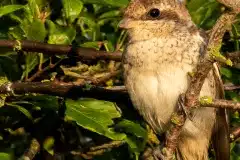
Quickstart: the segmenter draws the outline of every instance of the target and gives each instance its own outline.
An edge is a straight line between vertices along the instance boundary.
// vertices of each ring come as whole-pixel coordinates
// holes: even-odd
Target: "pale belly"
[[[172,113],[176,110],[176,106],[177,100],[180,94],[186,92],[189,83],[189,79],[188,72],[191,72],[193,68],[189,66],[184,68],[179,67],[175,67],[172,65],[164,66],[165,70],[162,70],[162,72],[154,71],[147,71],[142,68],[133,68],[129,69],[125,64],[124,70],[125,76],[125,84],[127,88],[134,106],[144,118],[148,123],[157,133],[161,133],[166,130],[171,118]],[[196,134],[199,132],[198,128],[204,129],[205,128],[207,129],[204,121],[212,121],[214,124],[215,113],[212,108],[198,108],[194,114],[193,121],[187,120],[185,127],[190,129],[186,132],[192,132],[192,134]],[[215,96],[211,89],[209,90],[213,84],[212,85],[211,81],[206,80],[200,95]],[[201,118],[204,113],[205,119]]]
[[[169,121],[170,118],[176,107],[176,103],[179,95],[185,92],[187,88],[188,82],[187,70],[183,70],[183,69],[170,66],[163,66],[166,67],[162,72],[154,71],[144,71],[144,69],[136,68],[132,68],[126,71],[129,76],[125,76],[125,84],[128,90],[134,106],[138,109],[140,113],[157,132],[161,132],[166,129],[165,126]],[[191,68],[187,69],[190,70]]]

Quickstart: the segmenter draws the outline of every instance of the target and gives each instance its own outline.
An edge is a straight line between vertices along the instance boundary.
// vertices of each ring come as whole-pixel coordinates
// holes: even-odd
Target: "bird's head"
[[[185,0],[132,0],[129,4],[124,13],[123,19],[120,23],[120,27],[127,29],[130,35],[130,38],[138,40],[146,40],[158,36],[166,36],[172,33],[177,30],[186,30],[194,25],[188,12],[185,6]]]

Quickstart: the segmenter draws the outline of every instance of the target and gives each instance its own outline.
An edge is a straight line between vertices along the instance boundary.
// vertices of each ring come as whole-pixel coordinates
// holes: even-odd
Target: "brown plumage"
[[[202,32],[201,33],[192,21],[183,1],[177,0],[132,0],[126,10],[120,26],[127,29],[129,34],[129,41],[123,55],[123,63],[125,83],[134,106],[140,113],[152,128],[158,133],[162,133],[168,129],[170,118],[172,114],[176,109],[176,103],[179,95],[185,92],[189,83],[188,73],[193,72],[206,45],[207,40]],[[180,136],[180,140],[177,149],[177,158],[185,160],[208,160],[208,150],[212,134],[220,128],[224,129],[224,133],[217,137],[219,143],[222,138],[225,143],[228,139],[226,134],[227,129],[215,121],[220,117],[222,124],[226,122],[226,117],[219,113],[213,108],[197,108],[191,114],[191,118],[186,121]],[[220,81],[216,74],[216,70],[212,70],[205,81],[201,92],[201,96],[210,96],[216,98],[221,96]],[[228,160],[229,155],[227,150],[224,154],[218,154],[223,160]],[[214,125],[220,127],[214,129]]]

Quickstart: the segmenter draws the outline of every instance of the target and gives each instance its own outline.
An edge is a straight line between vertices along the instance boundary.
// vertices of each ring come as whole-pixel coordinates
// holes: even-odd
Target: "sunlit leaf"
[[[21,106],[16,104],[11,103],[7,103],[7,105],[15,108],[27,117],[27,118],[32,119],[32,115],[31,114],[28,110]]]
[[[71,23],[78,17],[82,10],[83,6],[83,2],[80,0],[62,0],[63,6],[64,11],[66,18],[70,20],[70,24]]]
[[[53,155],[54,153],[54,147],[53,149],[55,140],[53,137],[48,137],[44,140],[43,144],[43,148],[50,154]]]
[[[113,130],[113,129],[109,127],[114,124],[113,119],[113,118],[117,118],[122,117],[120,113],[116,108],[115,104],[111,102],[104,101],[92,99],[80,99],[75,101],[67,98],[66,103],[67,108],[66,113],[67,117],[77,122],[77,124],[87,129],[105,136],[111,139],[116,140],[121,140],[125,138],[125,134],[118,133]]]
[[[7,5],[5,6],[1,6],[0,9],[0,18],[2,16],[13,12],[23,8],[25,6],[21,5]]]
[[[30,24],[26,22],[23,26],[24,27],[22,27],[24,31],[26,34],[27,39],[30,40],[43,42],[45,38],[47,33],[45,27],[44,23],[40,20],[38,19],[34,19],[32,23],[30,23]]]
[[[5,152],[0,152],[0,159],[3,160],[13,160],[13,158],[12,154]]]
[[[135,123],[131,121],[125,119],[123,120],[118,123],[117,123],[115,127],[118,129],[120,129],[126,132],[127,133],[132,133],[130,134],[134,135],[139,138],[146,138],[147,136],[147,132],[144,128],[140,126],[140,124]]]
[[[72,43],[72,42],[75,38],[76,34],[76,30],[74,28],[70,27],[63,27],[53,23],[52,21],[48,20],[47,22],[49,29],[49,36],[48,43],[51,44],[64,44],[68,45]]]

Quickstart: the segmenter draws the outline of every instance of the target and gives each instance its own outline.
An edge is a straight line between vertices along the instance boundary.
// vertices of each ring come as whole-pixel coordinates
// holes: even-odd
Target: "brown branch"
[[[240,51],[238,51],[234,52],[226,53],[226,57],[227,57],[233,60],[236,59],[240,59]]]
[[[116,148],[126,143],[123,141],[112,141],[112,142],[104,144],[99,146],[93,147],[91,147],[89,152],[83,153],[81,152],[71,151],[71,154],[75,155],[80,156],[86,159],[91,159],[95,156],[97,155],[101,155],[107,151],[109,151],[109,149]]]
[[[35,156],[40,150],[40,146],[39,142],[35,139],[32,139],[29,149],[26,151],[25,152],[22,158],[24,160],[33,160]]]
[[[82,83],[77,83],[69,82],[71,83],[57,82],[21,82],[7,83],[3,85],[0,86],[0,94],[7,94],[11,95],[20,94],[32,93],[45,94],[56,96],[69,97],[73,98],[84,97],[89,97],[107,100],[114,101],[125,98],[128,99],[128,94],[124,87],[115,87],[106,89],[105,87],[101,87],[94,85],[92,85],[83,81]]]
[[[50,55],[75,55],[84,60],[94,60],[98,59],[109,60],[121,61],[122,54],[120,51],[114,52],[98,51],[94,49],[86,48],[75,48],[72,46],[62,45],[50,44],[26,40],[16,41],[18,40],[0,40],[0,47],[12,49],[15,49],[30,52],[34,52],[32,53],[38,52]],[[227,53],[226,56],[228,58],[235,62],[239,61],[240,53],[240,52],[235,52],[231,53]]]
[[[240,88],[240,86],[230,85],[224,85],[224,90],[226,91],[239,90]]]
[[[235,129],[234,129],[230,135],[230,139],[232,143],[233,142],[237,140],[240,136],[240,127]]]
[[[113,77],[114,77],[120,74],[121,72],[121,70],[117,70],[115,71],[111,71],[113,72],[106,73],[104,77],[101,77],[97,79],[90,79],[89,77],[89,81],[90,80],[93,82],[91,83],[95,85],[103,83],[112,78]]]
[[[213,99],[210,97],[201,97],[200,100],[200,106],[203,107],[207,107],[220,108],[235,109],[240,109],[240,103],[238,102],[233,101],[229,100],[219,99]]]
[[[178,102],[178,108],[181,108],[180,109],[177,113],[173,114],[170,129],[167,133],[166,136],[166,142],[165,147],[162,152],[164,157],[164,159],[168,160],[169,159],[173,159],[173,157],[178,141],[181,130],[186,120],[186,113],[188,113],[192,107],[196,106],[198,103],[198,98],[200,94],[201,89],[205,79],[212,68],[214,60],[212,59],[216,53],[214,52],[219,52],[219,51],[224,33],[228,30],[232,23],[235,18],[236,14],[234,13],[224,13],[219,19],[213,28],[210,35],[209,42],[207,48],[207,50],[205,50],[205,57],[202,58],[197,66],[197,70],[193,77],[192,76],[191,81],[187,91],[185,94],[185,99],[183,95],[180,96]]]
[[[238,0],[219,0],[217,1],[223,4],[228,7],[229,7],[236,12],[240,12],[240,1]]]
[[[234,52],[226,53],[226,57],[232,60],[234,64],[236,64],[240,63],[240,51],[238,51]]]
[[[53,44],[49,44],[38,42],[31,41],[25,40],[18,41],[16,40],[0,40],[0,47],[8,48],[11,49],[15,49],[30,52],[37,52],[44,53],[50,55],[56,55],[54,54],[61,55],[66,55],[70,54],[71,55],[75,55],[84,60],[92,60],[99,59],[110,60],[121,61],[122,52],[115,52],[109,53],[105,51],[98,51],[94,49],[86,48],[74,48],[73,46],[59,45]]]
[[[45,72],[49,70],[50,69],[52,69],[58,65],[61,61],[60,59],[59,61],[53,64],[51,64],[46,67],[42,69],[40,69],[34,74],[29,78],[25,81],[27,82],[30,82],[34,80]]]

